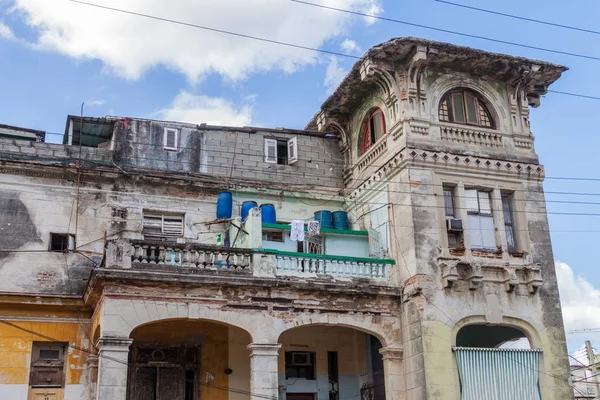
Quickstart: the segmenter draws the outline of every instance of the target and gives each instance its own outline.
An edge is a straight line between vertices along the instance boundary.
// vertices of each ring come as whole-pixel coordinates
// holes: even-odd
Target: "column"
[[[250,343],[247,347],[250,352],[250,369],[251,375],[250,382],[251,400],[262,400],[266,398],[279,399],[278,366],[278,354],[281,344],[270,344]]]
[[[397,345],[395,346],[390,346],[380,349],[379,352],[382,356],[385,376],[385,386],[386,400],[405,400],[405,381],[403,361],[403,349],[401,345]]]
[[[99,359],[98,355],[92,354],[88,354],[86,362],[87,380],[87,390],[89,395],[88,398],[91,399],[96,399],[97,378],[98,370],[98,359]]]
[[[129,348],[133,340],[128,338],[114,337],[101,337],[96,344],[99,350],[97,398],[97,400],[126,400],[127,389],[128,361]]]

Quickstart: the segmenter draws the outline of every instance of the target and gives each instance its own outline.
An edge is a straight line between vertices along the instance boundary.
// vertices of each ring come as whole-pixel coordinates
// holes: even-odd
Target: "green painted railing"
[[[275,255],[277,261],[276,268],[279,275],[312,275],[316,274],[377,279],[383,279],[387,278],[389,265],[394,265],[396,261],[388,259],[380,259],[339,256],[315,254],[288,252],[268,249],[256,249],[253,251],[267,254],[271,254]]]

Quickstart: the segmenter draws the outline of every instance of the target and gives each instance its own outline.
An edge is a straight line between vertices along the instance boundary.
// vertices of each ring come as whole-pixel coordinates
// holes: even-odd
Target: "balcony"
[[[383,280],[387,278],[388,266],[394,264],[393,260],[348,257],[342,256],[333,256],[321,254],[296,253],[273,250],[264,250],[263,253],[274,255],[276,260],[276,271],[277,275],[305,276],[306,277],[312,276],[327,275],[334,277],[340,277],[376,279]]]
[[[140,240],[119,240],[108,242],[105,252],[104,268],[127,269],[188,274],[230,274],[274,278],[288,276],[311,278],[342,279],[360,278],[379,281],[379,285],[384,284],[389,274],[389,267],[394,264],[394,260],[291,252],[269,249],[230,248],[193,243],[178,243],[174,241]]]

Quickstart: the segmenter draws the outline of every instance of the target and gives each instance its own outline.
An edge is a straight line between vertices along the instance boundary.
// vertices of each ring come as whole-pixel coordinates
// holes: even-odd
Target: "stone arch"
[[[430,115],[431,121],[440,122],[438,112],[439,105],[442,99],[448,91],[457,88],[464,88],[472,90],[481,96],[495,121],[497,130],[508,132],[510,129],[509,119],[511,114],[508,105],[508,100],[502,98],[496,89],[490,84],[484,81],[471,79],[469,76],[444,75],[435,80],[430,87],[430,96],[428,96],[428,108],[431,113]]]
[[[387,347],[393,344],[397,344],[401,342],[400,333],[399,318],[395,317],[389,317],[389,320],[378,316],[358,316],[354,317],[350,316],[339,317],[322,314],[316,314],[308,318],[304,318],[300,317],[293,321],[286,321],[278,326],[279,333],[277,339],[284,333],[295,328],[310,326],[331,326],[348,328],[357,330],[374,336],[380,341],[383,347]]]
[[[278,336],[278,332],[274,326],[273,317],[261,311],[224,309],[222,305],[211,305],[196,303],[173,302],[137,299],[110,299],[105,305],[102,324],[103,324],[102,336],[122,338],[129,338],[134,329],[156,322],[177,319],[200,320],[224,325],[242,330],[249,334],[254,343],[274,343]]]
[[[361,105],[354,114],[353,120],[349,125],[349,142],[353,157],[351,161],[352,164],[356,163],[358,159],[360,159],[362,155],[360,150],[363,125],[367,117],[374,109],[378,109],[382,112],[385,124],[385,134],[387,134],[389,129],[393,124],[393,121],[390,108],[387,105],[384,99],[379,93],[368,97],[364,104]]]
[[[490,324],[484,315],[480,315],[478,316],[471,316],[463,318],[455,324],[452,330],[452,345],[455,346],[457,341],[457,337],[458,333],[463,327],[471,325],[496,325],[509,327],[517,329],[524,333],[530,344],[531,348],[542,348],[542,341],[540,336],[536,329],[529,322],[513,317],[503,317],[502,322],[497,324]]]

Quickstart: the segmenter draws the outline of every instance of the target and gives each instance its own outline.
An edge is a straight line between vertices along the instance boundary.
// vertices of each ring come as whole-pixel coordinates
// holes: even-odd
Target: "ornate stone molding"
[[[541,266],[539,263],[534,266],[528,266],[524,268],[525,276],[525,280],[527,284],[528,290],[531,294],[536,293],[538,289],[542,286],[543,282],[541,275]]]
[[[526,284],[529,294],[535,294],[543,282],[541,275],[541,264],[532,265],[514,264],[507,262],[503,264],[485,265],[481,262],[470,262],[463,259],[456,259],[438,258],[437,263],[440,269],[442,284],[442,288],[452,288],[461,280],[467,281],[469,290],[476,290],[480,288],[484,282],[493,282],[503,285],[506,292],[510,293],[515,292],[516,288],[521,284]],[[459,274],[459,268],[463,271]]]
[[[517,276],[516,271],[516,267],[512,267],[508,265],[504,267],[504,281],[505,291],[509,292],[513,292],[520,282]]]
[[[407,147],[401,150],[392,156],[371,175],[365,178],[359,186],[355,187],[349,195],[349,199],[355,199],[361,195],[363,191],[368,191],[375,184],[386,179],[389,175],[397,170],[402,164],[410,162],[446,168],[458,168],[489,173],[492,172],[526,177],[536,179],[543,179],[545,172],[544,167],[540,164],[509,161],[483,157],[477,157],[469,155],[461,155],[444,152],[440,152]]]
[[[445,260],[439,263],[442,273],[442,286],[445,288],[451,288],[456,281],[458,281],[459,277],[457,267],[459,260]]]
[[[249,351],[250,349],[250,357],[259,356],[277,356],[280,349],[282,345],[277,343],[273,344],[251,343],[246,346]]]
[[[467,279],[469,283],[469,289],[474,290],[478,289],[481,285],[483,281],[483,277],[482,266],[480,263],[470,263],[469,268]]]
[[[379,352],[382,356],[383,360],[402,360],[403,358],[403,346],[399,345],[391,345],[380,349]]]

